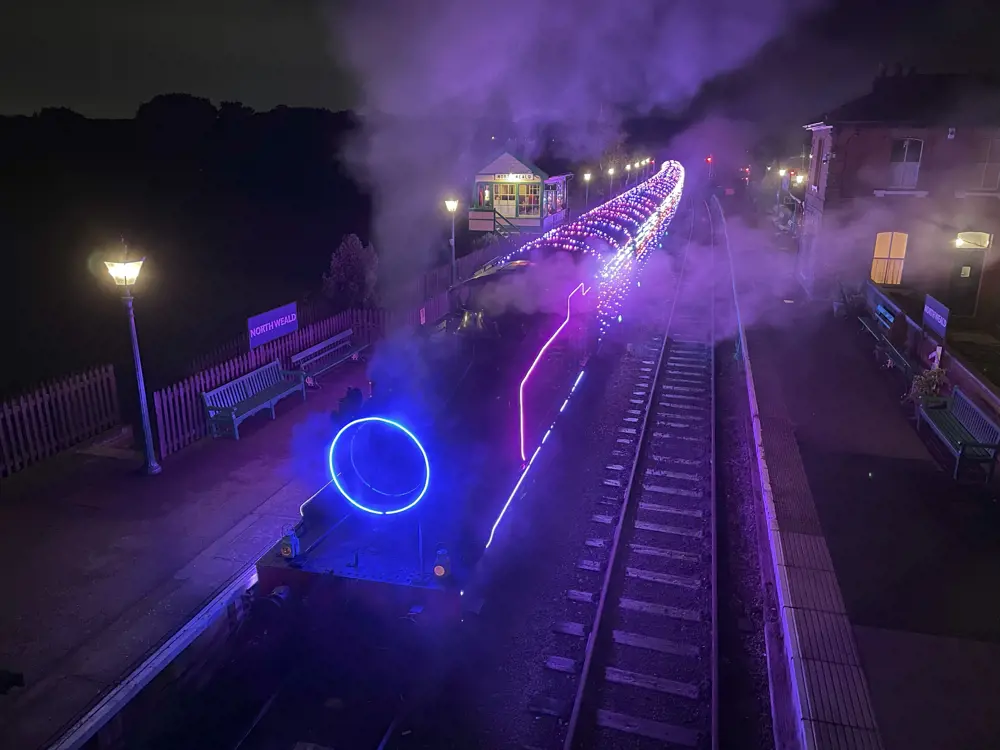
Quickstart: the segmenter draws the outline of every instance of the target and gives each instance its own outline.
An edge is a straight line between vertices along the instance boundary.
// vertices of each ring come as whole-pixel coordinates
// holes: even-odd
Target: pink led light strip
[[[567,298],[567,310],[565,319],[543,346],[521,381],[519,389],[519,424],[520,454],[523,461],[527,460],[526,447],[524,397],[525,386],[527,382],[547,350],[556,339],[569,322],[571,315],[571,304],[573,296],[582,290],[582,297],[590,291],[590,287],[584,289],[584,283],[580,282],[570,293]]]

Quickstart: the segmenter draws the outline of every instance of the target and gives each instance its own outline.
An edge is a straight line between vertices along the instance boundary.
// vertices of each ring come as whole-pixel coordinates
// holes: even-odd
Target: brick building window
[[[886,285],[897,285],[901,284],[908,237],[907,233],[895,232],[880,232],[876,236],[870,275],[871,280],[877,284]]]
[[[894,139],[892,143],[890,162],[889,188],[902,189],[916,189],[922,153],[923,143],[920,139],[904,138],[906,139]]]
[[[983,138],[980,144],[976,163],[974,167],[970,188],[974,189],[995,191],[1000,189],[1000,130],[991,137]]]

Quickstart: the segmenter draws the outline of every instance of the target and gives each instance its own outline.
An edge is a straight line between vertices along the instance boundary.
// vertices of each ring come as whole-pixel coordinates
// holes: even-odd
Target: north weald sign
[[[252,349],[298,330],[297,303],[294,302],[248,318],[249,347]]]
[[[949,308],[930,295],[926,295],[923,313],[923,328],[939,337],[942,341],[945,339],[949,315]]]

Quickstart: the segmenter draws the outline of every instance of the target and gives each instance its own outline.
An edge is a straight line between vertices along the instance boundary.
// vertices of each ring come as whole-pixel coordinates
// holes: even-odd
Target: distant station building
[[[513,235],[538,235],[568,220],[569,214],[567,183],[572,174],[564,174],[551,177],[534,165],[505,152],[482,168],[476,173],[469,213],[469,229],[473,232],[492,232],[506,237]]]

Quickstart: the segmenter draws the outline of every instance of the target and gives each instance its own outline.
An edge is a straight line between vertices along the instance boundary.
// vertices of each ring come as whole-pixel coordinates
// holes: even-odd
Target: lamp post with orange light
[[[116,285],[122,289],[122,300],[126,308],[128,315],[139,399],[140,416],[144,442],[145,472],[149,475],[157,475],[163,470],[156,459],[153,443],[142,367],[136,329],[133,303],[134,298],[130,289],[137,281],[144,259],[129,260],[126,247],[122,261],[105,261],[106,266]]]
[[[451,282],[450,286],[454,286],[457,282],[456,255],[456,237],[455,228],[456,214],[458,206],[458,201],[453,199],[445,199],[445,206],[451,215],[452,223],[450,245],[451,243]]]

